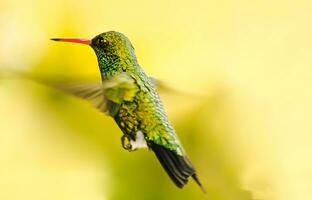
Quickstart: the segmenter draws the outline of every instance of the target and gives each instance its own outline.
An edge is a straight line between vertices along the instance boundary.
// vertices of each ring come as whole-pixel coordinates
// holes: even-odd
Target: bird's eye
[[[99,37],[98,40],[98,44],[103,47],[104,47],[108,45],[108,41],[102,37]]]

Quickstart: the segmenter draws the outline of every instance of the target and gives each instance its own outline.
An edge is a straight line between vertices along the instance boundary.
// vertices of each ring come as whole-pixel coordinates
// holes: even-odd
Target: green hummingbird
[[[100,110],[113,118],[121,130],[123,134],[121,138],[122,147],[130,152],[141,148],[148,148],[152,150],[171,179],[177,187],[182,188],[188,181],[191,176],[204,191],[204,189],[197,176],[196,171],[187,156],[166,114],[156,89],[154,81],[148,76],[145,73],[137,60],[134,48],[130,41],[124,34],[113,31],[109,31],[98,35],[91,40],[87,39],[69,38],[52,38],[51,40],[58,41],[79,43],[89,45],[95,52],[97,58],[102,80],[102,84],[98,85],[87,85],[61,88],[75,95],[93,102],[96,107]]]

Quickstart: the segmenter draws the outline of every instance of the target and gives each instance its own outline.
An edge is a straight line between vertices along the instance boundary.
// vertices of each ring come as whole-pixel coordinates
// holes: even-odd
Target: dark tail
[[[150,145],[151,149],[153,150],[161,164],[171,179],[175,184],[177,187],[182,188],[188,181],[188,177],[189,179],[190,175],[206,194],[206,192],[204,188],[198,178],[195,170],[191,163],[186,156],[181,156],[176,153],[173,151],[171,151],[160,145],[154,144],[156,143],[151,142]]]

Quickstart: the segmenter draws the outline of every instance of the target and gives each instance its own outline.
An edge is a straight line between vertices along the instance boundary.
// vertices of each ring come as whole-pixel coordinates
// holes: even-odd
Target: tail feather
[[[171,179],[175,184],[177,187],[182,188],[188,182],[188,178],[191,176],[200,187],[205,193],[205,190],[202,185],[197,176],[194,168],[191,163],[186,156],[181,156],[177,154],[177,153],[166,148],[160,145],[154,144],[156,143],[151,142],[150,145],[151,148],[154,152],[156,156],[167,173]]]

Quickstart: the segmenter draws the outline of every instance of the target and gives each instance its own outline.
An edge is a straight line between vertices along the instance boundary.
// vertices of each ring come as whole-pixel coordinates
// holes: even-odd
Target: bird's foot
[[[129,136],[125,135],[124,134],[121,138],[122,147],[126,150],[131,151],[133,151],[131,142],[131,138]]]

